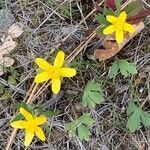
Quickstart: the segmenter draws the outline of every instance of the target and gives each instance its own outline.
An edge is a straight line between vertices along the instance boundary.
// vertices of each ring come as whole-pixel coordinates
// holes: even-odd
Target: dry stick
[[[31,100],[32,102],[32,99],[37,89],[38,85],[37,82],[33,89],[30,96],[27,101],[26,103],[29,104],[30,102]]]
[[[33,82],[31,86],[30,87],[30,88],[26,94],[23,101],[25,102],[27,99],[30,93],[35,85],[35,82]]]
[[[12,133],[7,144],[6,149],[7,150],[9,150],[11,146],[17,132],[17,129],[13,129]],[[27,101],[28,104],[31,100],[35,92],[38,85],[37,83],[34,87],[34,83],[32,83],[31,87],[33,87],[33,89],[30,96],[29,97]],[[29,91],[30,91],[30,90],[29,89]]]
[[[17,132],[17,129],[13,129],[12,133],[7,144],[6,149],[7,150],[9,150],[11,146]]]
[[[40,94],[41,96],[41,92],[42,94],[44,90],[45,91],[50,84],[50,82],[45,82],[34,95],[32,99],[33,102]]]

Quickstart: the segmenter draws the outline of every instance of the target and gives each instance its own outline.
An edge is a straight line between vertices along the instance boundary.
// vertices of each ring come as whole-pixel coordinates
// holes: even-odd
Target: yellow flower
[[[16,121],[12,122],[11,123],[10,125],[14,128],[25,129],[25,134],[26,132],[24,144],[26,147],[29,146],[32,141],[32,140],[34,136],[34,134],[40,139],[43,141],[45,141],[45,136],[43,130],[38,126],[44,124],[46,121],[46,117],[42,115],[38,117],[34,116],[31,115],[33,114],[31,114],[23,108],[20,108],[20,112],[25,118],[25,120]]]
[[[130,24],[126,22],[127,16],[126,12],[124,11],[120,13],[119,17],[117,17],[109,15],[106,16],[107,21],[110,21],[108,22],[113,23],[107,27],[103,30],[103,33],[107,35],[110,34],[112,34],[114,31],[116,35],[116,39],[117,43],[121,43],[123,42],[124,34],[125,31],[130,32],[135,32],[135,28]]]
[[[76,75],[76,70],[71,68],[63,67],[65,55],[63,51],[59,51],[57,54],[57,55],[54,61],[54,65],[49,64],[48,62],[41,58],[37,58],[36,60],[36,64],[44,71],[42,72],[37,75],[36,76],[34,81],[37,83],[41,83],[50,79],[52,80],[52,90],[54,94],[56,94],[60,91],[61,83],[61,77],[72,77]]]

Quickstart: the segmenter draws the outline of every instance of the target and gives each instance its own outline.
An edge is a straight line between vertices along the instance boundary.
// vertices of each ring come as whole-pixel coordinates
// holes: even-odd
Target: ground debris
[[[4,74],[3,73],[3,67],[9,67],[14,64],[14,59],[6,56],[7,55],[17,46],[17,42],[13,40],[15,39],[13,38],[16,38],[20,36],[23,32],[22,28],[16,23],[14,23],[14,18],[10,11],[3,9],[5,10],[0,10],[0,75]]]

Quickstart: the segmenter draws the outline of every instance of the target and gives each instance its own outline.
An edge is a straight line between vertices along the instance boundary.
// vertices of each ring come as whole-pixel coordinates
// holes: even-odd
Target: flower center
[[[60,77],[60,71],[61,69],[59,67],[55,66],[54,65],[50,71],[49,72],[49,76],[50,74],[51,78],[55,78]]]
[[[115,28],[118,30],[123,30],[124,23],[121,23],[119,22],[115,24]]]
[[[27,126],[27,130],[31,132],[35,132],[34,131],[37,125],[33,123],[35,122],[33,120],[32,122],[28,122]]]

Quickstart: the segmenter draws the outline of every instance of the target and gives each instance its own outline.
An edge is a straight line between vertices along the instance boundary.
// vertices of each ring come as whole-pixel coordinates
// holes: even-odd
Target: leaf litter
[[[14,39],[19,37],[23,32],[22,28],[17,24],[19,23],[13,23],[14,21],[14,19],[12,15],[8,10],[8,12],[5,10],[0,10],[0,18],[1,18],[0,22],[1,32],[1,37],[2,35],[1,41],[3,41],[0,45],[0,76],[4,73],[3,70],[3,68],[12,66],[14,62],[14,59],[6,55],[9,55],[15,48],[18,44],[17,43]],[[6,20],[10,20],[8,22],[4,21]],[[5,28],[8,27],[8,29]]]

